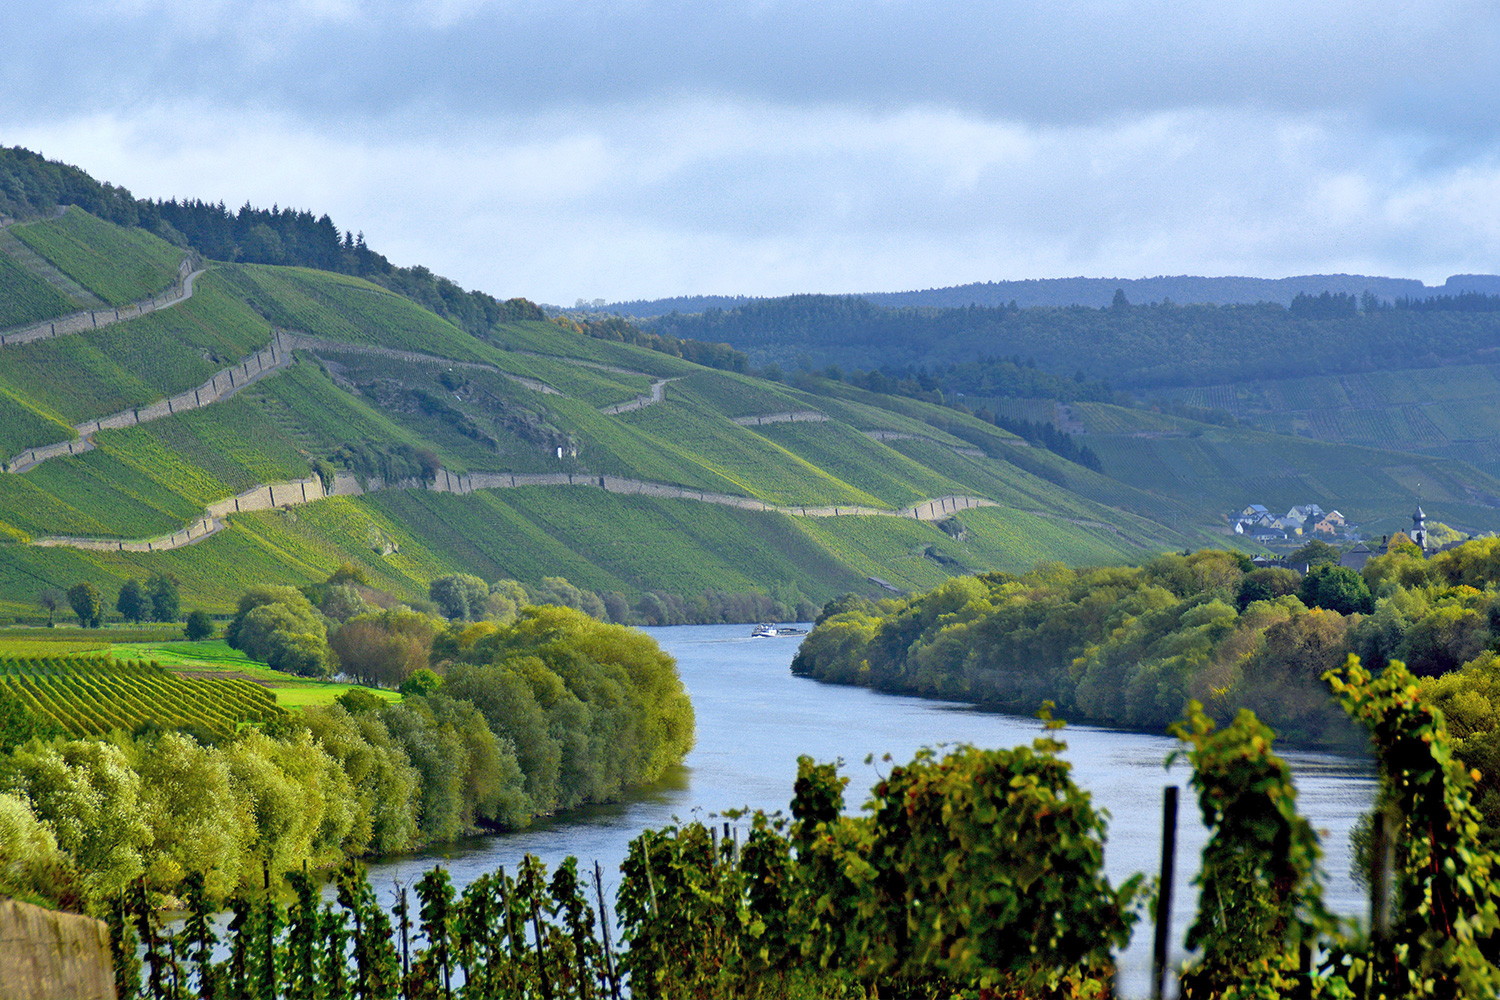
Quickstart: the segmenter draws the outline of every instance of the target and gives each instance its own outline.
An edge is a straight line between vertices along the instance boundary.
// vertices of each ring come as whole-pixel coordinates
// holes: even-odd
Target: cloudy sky
[[[325,210],[399,264],[423,263],[467,286],[554,303],[695,294],[881,291],[1030,277],[1351,272],[1423,278],[1500,270],[1500,17],[1493,1],[1165,0],[1158,2],[884,0],[856,3],[761,0],[7,0],[0,12],[0,143],[33,148],[149,197],[188,197]]]

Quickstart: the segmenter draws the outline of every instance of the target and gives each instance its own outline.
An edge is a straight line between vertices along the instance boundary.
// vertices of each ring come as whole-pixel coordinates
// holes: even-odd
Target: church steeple
[[[1419,490],[1417,507],[1412,515],[1413,527],[1410,533],[1411,540],[1425,552],[1428,548],[1428,534],[1425,522],[1426,515],[1420,504],[1420,492]]]

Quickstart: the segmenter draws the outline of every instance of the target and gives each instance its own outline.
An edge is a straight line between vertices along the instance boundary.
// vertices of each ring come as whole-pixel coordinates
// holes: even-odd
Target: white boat
[[[806,635],[808,630],[793,627],[779,627],[772,623],[761,623],[756,626],[751,635],[752,638],[761,638]]]

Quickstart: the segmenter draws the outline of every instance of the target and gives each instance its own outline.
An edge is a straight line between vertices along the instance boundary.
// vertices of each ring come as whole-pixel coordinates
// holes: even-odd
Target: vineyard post
[[[596,859],[594,874],[599,905],[599,915],[603,938],[604,956],[607,976],[613,1000],[620,1000],[619,984],[614,965],[609,928],[609,917],[602,885],[602,868]]]
[[[178,958],[177,934],[171,934],[166,937],[168,952],[168,961],[167,970],[170,981],[169,988],[169,996],[175,999],[183,995],[179,983],[179,975],[181,971]]]
[[[1173,784],[1164,788],[1161,872],[1155,915],[1155,935],[1151,987],[1152,1000],[1161,1000],[1167,964],[1174,868],[1179,788]]]
[[[546,966],[543,927],[541,922],[539,901],[537,893],[532,893],[531,903],[533,924],[535,939],[537,968],[541,990],[544,1000],[552,1000],[552,992]]]
[[[263,886],[265,909],[265,949],[263,959],[264,992],[266,996],[275,997],[277,990],[275,959],[276,909],[276,903],[271,891],[271,883],[268,857],[263,857]]]
[[[410,966],[409,961],[409,906],[406,886],[396,880],[395,885],[398,894],[395,909],[399,924],[402,969],[401,982],[401,997],[405,1000],[408,996]]]
[[[509,883],[508,884],[503,865],[498,868],[498,885],[500,890],[505,911],[508,947],[510,958],[509,966],[511,974],[512,986],[518,985],[519,980],[519,960],[517,956],[516,936],[514,924],[514,916]]]
[[[657,902],[652,873],[649,852],[649,837],[643,836],[641,841],[645,872],[647,880],[653,921],[658,918]]]
[[[1389,942],[1391,917],[1391,875],[1394,864],[1396,822],[1389,808],[1378,808],[1372,815],[1370,857],[1370,955],[1369,972],[1373,977],[1375,965],[1383,960]]]

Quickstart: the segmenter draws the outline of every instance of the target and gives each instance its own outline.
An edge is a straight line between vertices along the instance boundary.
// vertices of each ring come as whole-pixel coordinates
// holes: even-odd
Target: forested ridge
[[[143,228],[178,246],[189,247],[210,258],[227,261],[302,266],[365,277],[407,297],[475,334],[486,334],[496,323],[544,319],[541,309],[523,299],[500,300],[479,291],[469,291],[419,265],[402,269],[366,245],[363,235],[339,230],[328,215],[274,206],[269,210],[245,204],[238,211],[200,200],[138,200],[125,188],[97,181],[81,169],[54,161],[20,147],[0,148],[0,215],[25,220],[43,215],[61,206],[74,205],[120,226]]]
[[[820,368],[829,364],[867,368],[915,366],[931,370],[988,356],[1029,357],[1043,370],[1108,380],[1118,388],[1133,389],[1422,367],[1494,357],[1500,314],[1472,307],[1486,296],[1449,298],[1453,308],[1353,308],[1324,311],[1265,303],[1253,305],[1132,305],[1126,302],[1102,309],[1086,307],[1034,307],[884,308],[854,296],[801,295],[748,302],[728,310],[712,309],[693,315],[669,314],[648,321],[649,329],[681,338],[724,342],[760,361]]]

